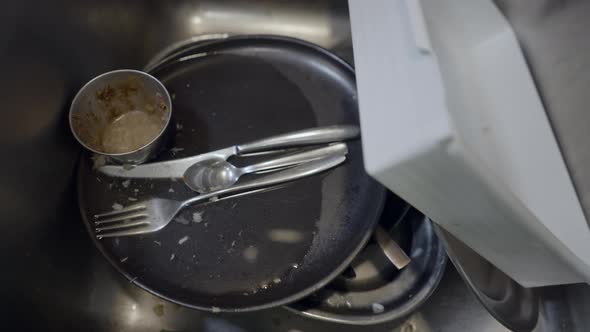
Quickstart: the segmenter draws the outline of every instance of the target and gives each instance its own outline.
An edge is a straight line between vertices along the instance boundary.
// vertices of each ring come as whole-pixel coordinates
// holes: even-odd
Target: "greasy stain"
[[[160,317],[164,316],[164,305],[162,304],[158,304],[153,307],[153,311],[156,315],[156,316]]]

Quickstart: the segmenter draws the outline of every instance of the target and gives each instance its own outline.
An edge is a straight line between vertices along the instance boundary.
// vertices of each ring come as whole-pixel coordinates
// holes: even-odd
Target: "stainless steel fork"
[[[137,235],[159,231],[170,223],[178,212],[183,208],[195,203],[207,201],[213,198],[218,198],[229,195],[257,191],[262,188],[266,188],[323,172],[340,164],[345,161],[346,155],[340,154],[308,162],[288,169],[267,174],[254,179],[237,184],[231,187],[206,194],[202,194],[183,201],[159,198],[152,198],[126,207],[122,209],[94,215],[95,221],[95,234],[97,238]]]

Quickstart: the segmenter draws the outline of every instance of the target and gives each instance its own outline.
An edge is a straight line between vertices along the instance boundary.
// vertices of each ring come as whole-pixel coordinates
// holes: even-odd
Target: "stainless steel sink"
[[[22,0],[4,2],[0,22],[0,150],[4,156],[0,176],[0,204],[3,273],[1,290],[3,326],[21,330],[172,331],[312,331],[320,330],[357,331],[362,328],[319,322],[297,316],[281,308],[261,312],[236,315],[211,315],[179,307],[164,301],[130,284],[115,272],[92,245],[79,217],[76,194],[76,168],[80,150],[67,128],[66,113],[71,98],[83,83],[99,73],[118,68],[141,68],[158,52],[170,44],[198,35],[211,33],[250,34],[277,34],[301,38],[328,48],[348,61],[353,61],[347,4],[345,0],[255,1],[38,1]],[[450,270],[439,290],[423,309],[405,321],[365,328],[368,331],[505,331],[471,296],[455,272]]]

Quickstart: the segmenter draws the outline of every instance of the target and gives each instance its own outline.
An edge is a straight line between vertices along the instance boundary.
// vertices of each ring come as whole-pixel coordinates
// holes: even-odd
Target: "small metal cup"
[[[162,149],[164,133],[169,124],[171,116],[171,99],[169,93],[161,82],[147,73],[135,70],[116,70],[99,75],[83,86],[73,99],[69,114],[69,123],[73,134],[80,144],[93,153],[107,157],[113,161],[124,164],[140,164],[154,157]],[[145,106],[162,121],[162,127],[159,133],[153,139],[142,146],[133,150],[119,153],[109,153],[102,150],[102,136],[105,129],[116,117],[136,108],[138,103]]]

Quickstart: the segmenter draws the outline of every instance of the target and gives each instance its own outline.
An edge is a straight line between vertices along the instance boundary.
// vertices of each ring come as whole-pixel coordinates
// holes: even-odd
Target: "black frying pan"
[[[348,160],[339,168],[276,189],[188,208],[178,215],[178,220],[159,232],[141,236],[99,240],[93,238],[98,248],[118,270],[139,286],[165,299],[194,308],[215,311],[246,311],[281,305],[303,298],[326,284],[341,272],[368,240],[380,216],[386,191],[364,173],[360,140],[349,143]],[[183,157],[265,137],[311,127],[338,124],[358,124],[354,70],[342,60],[319,47],[294,39],[265,36],[241,36],[206,43],[157,67],[152,73],[163,82],[173,97],[174,124],[170,136],[172,149],[160,155],[161,160]],[[129,183],[93,172],[89,156],[84,155],[79,170],[79,197],[82,215],[87,224],[92,214],[111,209],[114,203],[125,205],[132,199],[154,196],[182,199],[194,194],[180,182],[148,180],[133,180]],[[236,165],[252,161],[239,159]]]

